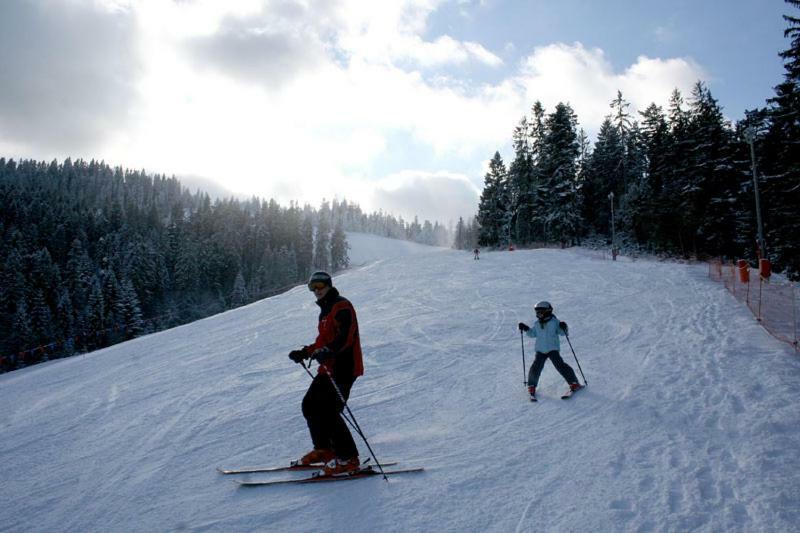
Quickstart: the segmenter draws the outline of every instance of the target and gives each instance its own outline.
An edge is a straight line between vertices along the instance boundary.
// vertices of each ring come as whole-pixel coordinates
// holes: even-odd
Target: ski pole
[[[330,381],[339,399],[342,403],[352,421],[348,419],[348,417],[343,415],[343,418],[349,422],[350,424],[364,441],[369,451],[384,479],[388,482],[388,478],[370,445],[366,437],[358,424],[356,419],[343,396],[338,386],[330,373],[323,367],[324,373],[328,375]],[[302,366],[313,380],[313,376],[306,366]],[[311,362],[309,362],[310,367]]]
[[[341,414],[340,412],[341,417],[350,425],[353,430],[358,431],[353,423],[346,414],[342,412]],[[314,377],[313,375],[309,370],[311,362],[310,360],[309,363],[309,367],[307,367],[303,364],[303,368],[311,378],[313,381]]]
[[[572,345],[568,335],[565,334],[565,335],[574,357],[580,372],[584,380],[584,385],[588,385],[588,381],[586,379]]]
[[[524,339],[522,330],[520,330],[521,345],[522,351],[523,374],[524,381],[523,382],[526,387],[528,383],[526,377],[526,366],[525,362],[524,343]]]

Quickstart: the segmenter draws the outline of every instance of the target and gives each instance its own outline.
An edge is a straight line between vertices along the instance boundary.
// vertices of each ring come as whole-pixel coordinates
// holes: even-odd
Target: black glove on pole
[[[584,385],[588,385],[588,383],[583,372],[581,367],[574,350],[571,344],[571,342],[569,338],[569,335],[565,334],[565,335],[574,357],[577,365],[582,376],[584,381]]]
[[[302,350],[292,350],[289,354],[289,358],[296,363],[300,363],[307,357],[304,351]]]

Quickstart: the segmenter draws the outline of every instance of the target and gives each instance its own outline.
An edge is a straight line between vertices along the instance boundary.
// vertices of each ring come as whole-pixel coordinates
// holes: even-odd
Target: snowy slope
[[[380,459],[427,466],[427,472],[385,481],[376,478],[325,485],[240,489],[214,467],[280,463],[303,453],[311,446],[299,405],[310,378],[286,357],[288,351],[313,339],[317,308],[305,287],[212,318],[85,355],[0,375],[3,406],[0,417],[0,529],[4,531],[559,531],[796,531],[800,518],[800,417],[797,389],[800,363],[790,350],[767,335],[721,285],[708,281],[703,267],[651,262],[600,261],[573,249],[483,253],[479,262],[470,253],[428,248],[356,267],[336,278],[336,284],[358,309],[367,373],[354,387],[350,405]],[[560,318],[566,320],[590,387],[568,402],[558,398],[566,386],[548,362],[540,383],[540,402],[532,405],[525,396],[518,320],[533,321],[531,305],[540,298],[552,301]],[[567,343],[563,343],[564,360],[575,364]],[[526,342],[526,361],[530,365],[534,346]]]

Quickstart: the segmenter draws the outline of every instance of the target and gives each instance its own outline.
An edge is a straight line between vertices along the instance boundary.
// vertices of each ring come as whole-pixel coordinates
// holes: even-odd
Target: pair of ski
[[[583,385],[576,389],[570,389],[561,396],[561,399],[566,400],[572,397],[573,394],[586,387]],[[538,400],[535,395],[531,395],[530,398],[531,402],[538,402]]]
[[[359,479],[367,477],[421,472],[425,469],[421,467],[380,471],[372,466],[367,459],[358,470],[343,474],[326,475],[322,471],[325,465],[321,463],[315,463],[304,465],[294,462],[286,466],[253,467],[230,469],[217,468],[219,472],[225,475],[283,472],[297,471],[312,472],[310,476],[299,478],[275,480],[234,480],[241,486],[260,486],[284,484],[302,484],[339,481]],[[381,465],[382,467],[395,466],[398,462],[388,462]]]

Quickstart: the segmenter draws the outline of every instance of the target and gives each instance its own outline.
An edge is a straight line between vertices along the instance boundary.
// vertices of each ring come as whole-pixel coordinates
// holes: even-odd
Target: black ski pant
[[[358,451],[352,436],[341,414],[344,408],[331,382],[331,378],[328,374],[321,373],[314,378],[302,402],[302,411],[308,425],[313,444],[315,449],[332,449],[337,458],[348,459],[358,455]],[[345,401],[349,398],[349,393],[356,378],[350,377],[337,377],[336,383]]]
[[[578,382],[575,372],[569,364],[565,363],[560,355],[559,351],[551,351],[546,353],[536,352],[535,358],[530,368],[528,376],[528,385],[535,387],[538,385],[538,381],[546,360],[550,359],[557,370],[566,381],[570,384]]]

